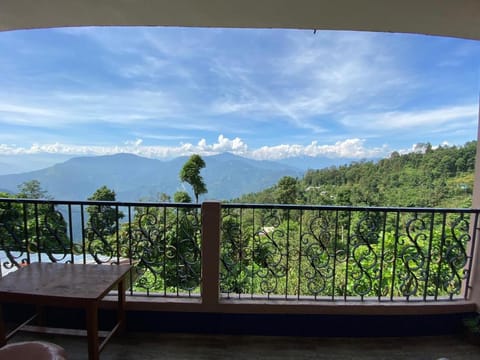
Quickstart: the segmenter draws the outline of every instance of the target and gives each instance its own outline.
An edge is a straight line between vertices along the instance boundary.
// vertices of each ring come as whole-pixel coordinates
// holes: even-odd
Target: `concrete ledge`
[[[137,332],[224,334],[296,336],[340,337],[426,336],[460,334],[462,330],[462,320],[474,313],[474,304],[462,301],[456,302],[428,304],[357,304],[349,303],[337,304],[333,303],[308,305],[288,304],[219,304],[210,310],[197,299],[185,299],[181,302],[176,299],[129,298],[127,305],[127,330]],[[85,313],[79,309],[49,308],[45,309],[44,318],[48,326],[85,329]],[[111,329],[116,322],[115,301],[104,301],[99,315],[100,329]],[[35,310],[20,304],[10,304],[5,314],[9,319],[19,321],[28,313]]]
[[[187,298],[167,297],[126,296],[126,311],[192,312],[199,313],[257,314],[305,314],[360,315],[425,315],[467,313],[476,312],[476,304],[470,301],[462,300],[429,302],[421,301],[386,301],[382,302],[374,301],[306,301],[280,300],[222,300],[217,304],[203,304],[200,298],[196,297]],[[110,309],[115,309],[116,295],[108,295],[101,306]]]

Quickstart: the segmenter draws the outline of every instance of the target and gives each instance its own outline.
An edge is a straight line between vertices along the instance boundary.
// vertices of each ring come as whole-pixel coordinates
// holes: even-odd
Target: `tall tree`
[[[88,222],[87,236],[90,241],[96,238],[106,239],[104,238],[115,233],[117,220],[123,218],[124,214],[116,209],[117,208],[107,205],[92,205],[87,207],[87,211],[89,215]],[[116,201],[116,196],[115,192],[104,185],[95,191],[95,193],[87,200],[100,201]]]
[[[277,185],[276,196],[278,203],[283,204],[295,204],[297,199],[298,193],[298,187],[297,180],[290,176],[283,176],[279,181]]]
[[[39,181],[34,179],[29,181],[24,182],[18,186],[19,192],[17,195],[18,198],[35,199],[52,199],[46,190],[42,189],[41,185]]]
[[[194,154],[187,161],[182,168],[180,172],[180,177],[181,181],[189,183],[192,187],[197,204],[199,195],[207,193],[207,189],[202,177],[200,174],[201,169],[205,168],[206,164],[200,155]]]
[[[183,191],[177,191],[174,195],[174,201],[178,203],[191,203],[191,198],[189,194],[187,192]]]

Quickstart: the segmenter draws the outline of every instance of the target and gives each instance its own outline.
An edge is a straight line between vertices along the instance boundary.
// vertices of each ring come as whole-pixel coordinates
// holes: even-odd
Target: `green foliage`
[[[427,298],[459,296],[465,276],[464,270],[467,263],[466,252],[469,230],[468,216],[454,213],[440,216],[429,213],[405,213],[357,210],[290,210],[287,217],[272,209],[261,216],[253,209],[229,209],[222,222],[221,271],[221,292],[230,293],[275,296],[308,296],[334,298],[350,297],[367,298]]]
[[[117,240],[113,237],[117,230],[118,221],[124,217],[124,214],[115,207],[107,205],[91,205],[87,207],[88,217],[86,231],[87,248],[90,254],[95,258],[97,262],[102,261],[97,257],[100,255],[105,255],[110,257],[114,256],[116,246],[113,243]],[[94,192],[94,194],[87,200],[100,201],[115,201],[116,193],[106,186],[102,186]]]
[[[174,202],[181,203],[191,203],[192,201],[191,197],[190,196],[187,192],[183,191],[177,191],[174,195]]]
[[[41,183],[37,180],[32,180],[23,183],[18,186],[19,192],[17,195],[18,198],[33,199],[51,199],[47,191],[41,188]]]
[[[89,240],[93,240],[95,233],[98,235],[103,237],[111,235],[115,233],[117,221],[125,216],[122,212],[118,212],[115,207],[104,205],[93,205],[87,207],[87,212],[89,216],[87,223],[87,227],[89,230],[87,237]],[[102,186],[94,192],[94,194],[87,200],[102,201],[115,201],[116,195],[114,191],[109,189],[107,186]]]
[[[181,181],[186,182],[192,186],[194,193],[195,198],[197,204],[199,195],[207,193],[207,189],[202,177],[200,174],[201,169],[205,168],[206,165],[203,159],[198,155],[194,153],[187,161],[182,168],[180,172],[180,177]]]
[[[33,252],[42,252],[53,258],[53,254],[58,253],[62,254],[69,250],[70,246],[70,242],[67,235],[67,225],[61,213],[55,209],[53,204],[2,203],[0,206],[0,244],[2,249],[8,252],[12,251]],[[24,183],[18,186],[20,192],[16,195],[11,195],[1,192],[0,197],[11,198],[34,199],[51,199],[47,191],[42,188],[40,182],[36,180],[32,180]]]
[[[160,202],[169,202],[171,201],[171,197],[167,194],[163,192],[158,194],[157,195],[157,201]]]
[[[298,194],[298,186],[297,181],[295,178],[288,176],[283,176],[278,182],[276,189],[276,197],[277,203],[284,204],[294,204],[297,202]]]
[[[284,177],[275,186],[253,194],[247,194],[231,202],[252,203],[318,204],[328,205],[421,207],[470,207],[473,188],[476,147],[476,141],[471,141],[460,147],[454,146],[443,146],[433,149],[430,144],[421,144],[422,152],[414,152],[402,155],[397,152],[392,153],[390,157],[377,162],[369,161],[354,162],[348,165],[336,166],[318,170],[308,170],[300,180]]]
[[[131,224],[126,224],[122,226],[120,237],[120,247],[128,250],[130,243],[132,251],[123,255],[131,258],[136,264],[138,279],[134,286],[135,290],[151,292],[159,292],[198,291],[200,280],[200,227],[197,213],[189,209],[179,209],[163,207],[137,207],[135,211],[135,215]]]

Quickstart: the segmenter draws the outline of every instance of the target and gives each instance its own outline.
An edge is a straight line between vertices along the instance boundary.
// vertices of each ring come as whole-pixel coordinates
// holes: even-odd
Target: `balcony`
[[[134,264],[127,293],[128,326],[131,331],[152,331],[229,334],[312,336],[383,336],[451,334],[460,331],[462,319],[476,311],[476,303],[472,299],[472,278],[480,209],[367,208],[320,206],[229,204],[208,201],[202,204],[144,203],[0,199],[0,243],[2,250],[2,275],[33,262],[61,262],[115,264],[123,262]],[[107,319],[115,297],[113,293],[104,304]],[[52,317],[62,322],[62,316],[52,311]]]
[[[417,335],[454,333],[463,315],[476,311],[479,303],[478,282],[473,277],[478,271],[476,243],[478,224],[478,210],[399,209],[228,205],[211,204],[195,205],[23,201],[0,199],[1,276],[33,261],[44,261],[114,263],[126,261],[136,264],[128,294],[129,330],[141,330],[338,336],[353,335]],[[397,31],[479,38],[477,6],[431,2],[421,8],[400,2],[383,6],[375,1],[345,18],[346,4],[327,5],[290,2],[287,8],[272,12],[270,3],[207,4],[204,12],[191,4],[176,8],[174,3],[139,7],[134,1],[126,4],[71,6],[67,2],[49,7],[40,2],[27,8],[11,1],[1,29],[94,24],[137,25],[141,24],[262,27],[327,28]],[[256,339],[248,337],[159,336],[137,337],[132,335],[127,339],[115,339],[102,355],[126,358],[145,358],[164,353],[181,358],[198,357],[198,351],[209,357],[257,356],[263,350],[266,358],[316,357],[320,353],[330,354],[329,358],[353,358],[365,353],[365,358],[398,358],[478,358],[478,350],[451,338],[415,338],[362,340]],[[89,224],[87,209],[90,205],[125,214],[108,229]],[[65,345],[74,358],[83,358],[75,345]],[[50,228],[48,219],[57,219],[63,228]],[[144,211],[143,220],[139,220],[137,209]]]

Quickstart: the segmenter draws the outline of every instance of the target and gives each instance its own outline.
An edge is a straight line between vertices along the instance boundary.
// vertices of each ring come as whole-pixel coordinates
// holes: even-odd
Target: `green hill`
[[[100,187],[105,185],[114,190],[119,201],[157,200],[160,193],[165,193],[172,196],[177,191],[185,189],[189,191],[189,187],[182,184],[179,178],[179,172],[188,157],[181,157],[166,161],[145,158],[130,154],[118,154],[114,155],[74,158],[47,168],[35,171],[17,174],[0,175],[0,188],[12,193],[17,193],[18,185],[33,180],[38,180],[49,195],[58,200],[85,200],[90,196]],[[294,167],[273,162],[253,160],[225,153],[205,157],[206,167],[202,172],[209,192],[200,199],[229,199],[240,196],[246,192],[258,191],[274,184],[283,176],[288,175],[295,176],[302,173]]]
[[[389,158],[376,161],[361,161],[342,166],[335,166],[318,170],[308,170],[301,179],[284,177],[274,186],[257,193],[247,194],[235,200],[235,202],[268,203],[279,203],[286,200],[290,203],[305,204],[368,206],[433,207],[470,207],[473,188],[476,147],[476,141],[471,141],[462,146],[441,146],[434,148],[429,144],[425,144],[420,151],[402,155],[395,151]]]

